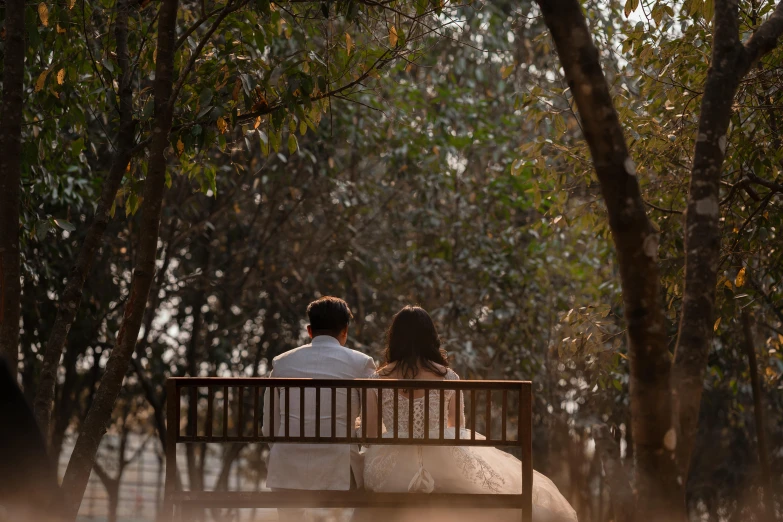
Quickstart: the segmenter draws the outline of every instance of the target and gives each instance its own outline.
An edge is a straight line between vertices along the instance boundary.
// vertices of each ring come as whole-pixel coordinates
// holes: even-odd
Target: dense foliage
[[[535,381],[535,467],[553,477],[585,521],[611,520],[610,497],[593,437],[596,424],[615,426],[626,468],[631,469],[633,440],[629,427],[627,348],[619,281],[605,211],[572,99],[538,8],[532,2],[298,2],[182,1],[178,14],[174,110],[155,277],[131,367],[116,405],[112,430],[134,429],[163,438],[164,379],[171,375],[264,375],[275,355],[302,343],[305,305],[317,295],[345,296],[357,316],[348,345],[379,357],[390,318],[403,304],[418,303],[432,312],[456,370],[465,378],[523,378]],[[780,506],[783,470],[783,242],[783,154],[780,143],[783,50],[770,53],[741,84],[732,115],[720,205],[723,230],[717,310],[697,442],[687,487],[692,517],[741,520],[754,516],[761,473],[746,343],[756,352],[769,437],[766,458]],[[20,379],[31,401],[66,279],[85,238],[117,148],[120,76],[113,26],[118,5],[112,0],[67,0],[28,6],[22,177],[22,311]],[[584,3],[652,219],[658,228],[668,336],[674,346],[682,303],[683,221],[701,92],[709,65],[713,1],[630,1]],[[80,430],[121,326],[141,234],[140,223],[154,113],[156,3],[132,4],[128,39],[132,68],[134,149],[111,209],[111,221],[89,276],[58,372],[51,436],[53,454],[59,454],[65,437]],[[750,34],[776,5],[769,1],[741,2],[742,30]],[[204,448],[191,449],[187,482],[197,488]],[[743,328],[743,310],[753,319],[750,339]],[[247,471],[264,474],[262,463]]]

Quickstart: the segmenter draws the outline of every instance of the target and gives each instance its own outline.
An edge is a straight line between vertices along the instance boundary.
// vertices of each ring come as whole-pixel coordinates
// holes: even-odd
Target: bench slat
[[[392,390],[394,395],[393,398],[394,418],[394,422],[393,439],[398,439],[398,391],[396,388]]]
[[[315,392],[315,434],[317,439],[320,440],[321,438],[321,424],[320,420],[321,414],[321,389],[316,389]]]
[[[382,436],[383,430],[383,409],[382,400],[383,402],[382,390],[378,388],[377,393],[377,433],[378,437]]]
[[[458,388],[455,391],[455,438],[460,440],[460,427],[462,414],[461,397],[461,392]]]
[[[288,437],[290,436],[290,428],[289,424],[290,414],[290,388],[286,386],[285,391],[285,411],[284,430],[285,436]]]
[[[194,386],[191,387],[188,402],[188,414],[187,431],[188,435],[195,436],[198,434],[197,427],[197,415],[198,393],[198,387]]]
[[[430,417],[429,412],[430,408],[429,393],[429,389],[425,388],[424,393],[424,427],[425,425],[424,433],[424,439],[429,439],[429,435]]]
[[[331,390],[331,424],[330,428],[331,430],[331,436],[333,437],[337,436],[336,429],[336,422],[337,412],[336,408],[337,396],[337,389],[333,387]]]
[[[470,435],[471,440],[475,440],[476,424],[476,390],[471,390],[471,437]]]
[[[444,433],[446,421],[445,414],[445,391],[442,389],[440,389],[439,412],[439,423],[438,421],[439,429],[439,438],[442,439],[444,438]]]
[[[206,437],[211,438],[213,430],[213,416],[214,388],[209,386],[208,391],[208,399],[206,419],[205,433]]]
[[[367,431],[368,427],[367,414],[368,405],[367,396],[367,389],[363,388],[361,391],[361,438],[363,441],[367,441]]]
[[[275,402],[277,394],[277,388],[269,387],[266,389],[269,393],[270,397],[270,409],[269,414],[270,424],[269,437],[273,442],[276,438],[276,430],[275,425],[276,421],[275,408]]]
[[[400,445],[455,446],[476,447],[481,446],[496,447],[511,446],[519,447],[519,442],[513,439],[505,441],[476,439],[475,441],[468,438],[455,439],[435,438],[424,439],[418,437],[412,442],[406,437],[394,439],[393,437],[387,438],[369,438],[365,441],[353,436],[349,439],[341,436],[334,438],[323,436],[319,438],[313,436],[305,437],[298,437],[294,435],[288,438],[281,436],[274,437],[230,436],[226,438],[220,438],[200,436],[191,437],[187,436],[180,436],[177,440],[177,444],[187,444],[217,442],[271,443],[290,444],[312,444],[316,443],[331,444],[348,444],[346,443],[373,445]]]
[[[507,391],[503,389],[502,396],[502,404],[501,417],[502,421],[501,432],[501,440],[506,442],[507,438],[507,429],[506,425],[507,413]]]
[[[253,388],[253,433],[254,437],[258,437],[259,431],[259,410],[260,412],[259,403],[259,396],[260,388]]]
[[[216,386],[245,387],[282,387],[286,386],[293,387],[301,386],[329,388],[333,386],[342,387],[346,385],[346,379],[319,379],[297,378],[261,377],[250,378],[234,377],[170,377],[166,380],[172,380],[177,387],[193,386],[202,387]],[[456,381],[444,380],[387,380],[382,383],[384,387],[423,389],[424,385],[432,389],[453,389],[468,390],[472,389],[481,390],[508,390],[517,391],[521,382],[529,382],[522,381],[484,380],[479,381],[465,380]],[[350,379],[350,387],[357,389],[377,388],[379,384],[378,379]]]
[[[347,408],[348,418],[346,422],[346,440],[350,440],[352,437],[352,433],[354,429],[354,425],[355,419],[352,413],[352,398],[353,388],[348,387],[346,388],[347,394]]]
[[[487,390],[486,395],[487,395],[486,408],[486,413],[485,436],[487,440],[491,440],[491,424],[492,402],[492,394],[491,390]]]
[[[226,440],[228,437],[228,428],[229,406],[229,387],[224,385],[223,394],[223,429],[222,436],[223,440]]]
[[[333,508],[364,507],[387,508],[445,507],[452,508],[521,508],[523,495],[505,494],[394,493],[380,493],[364,491],[300,491],[252,492],[217,492],[213,491],[193,492],[181,492],[174,494],[174,503],[189,507],[214,508],[225,507],[239,508],[268,507],[283,508],[290,507]]]
[[[243,437],[244,435],[244,395],[243,397],[244,387],[240,386],[237,391],[237,403],[238,407],[237,424],[237,430],[238,436]]]
[[[408,393],[409,393],[408,400],[408,406],[409,410],[408,415],[408,438],[412,439],[414,436],[414,390],[409,388]]]
[[[305,390],[304,386],[299,388],[300,394],[300,410],[299,417],[300,415],[299,433],[299,437],[304,436],[305,432],[305,422],[304,418],[305,404]],[[349,403],[350,406],[350,400]]]

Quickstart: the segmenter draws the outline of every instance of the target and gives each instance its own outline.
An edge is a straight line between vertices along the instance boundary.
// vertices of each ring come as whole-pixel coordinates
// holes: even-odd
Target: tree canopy
[[[669,492],[693,519],[766,520],[783,506],[783,321],[781,93],[783,51],[775,45],[782,15],[774,1],[686,0],[468,2],[343,0],[318,2],[249,0],[64,0],[20,7],[10,0],[1,6],[3,83],[2,144],[20,142],[17,182],[3,159],[0,181],[17,183],[19,212],[0,223],[1,240],[14,242],[4,222],[18,222],[21,290],[2,286],[19,298],[18,342],[12,337],[13,303],[7,296],[1,347],[18,360],[19,380],[57,457],[66,438],[79,438],[64,488],[74,518],[104,430],[134,429],[164,441],[166,376],[265,375],[274,356],[303,343],[304,308],[317,296],[331,294],[347,299],[356,317],[348,345],[380,358],[390,317],[404,304],[420,304],[432,314],[454,367],[465,378],[529,378],[535,385],[535,467],[553,478],[584,520],[637,520],[655,510],[633,498],[633,488]],[[202,488],[206,448],[192,447],[183,481]],[[734,84],[716,74],[747,64],[731,52],[767,38]],[[725,131],[707,135],[705,103],[725,119]],[[1,184],[0,207],[13,210],[14,191]],[[229,467],[251,449],[239,448],[222,456]],[[246,472],[263,476],[264,466],[250,458]]]

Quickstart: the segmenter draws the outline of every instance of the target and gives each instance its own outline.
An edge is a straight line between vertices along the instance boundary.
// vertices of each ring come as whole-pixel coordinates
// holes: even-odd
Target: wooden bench
[[[468,381],[294,379],[290,378],[168,378],[167,383],[167,417],[164,519],[183,520],[183,513],[210,508],[363,508],[426,507],[519,509],[522,522],[530,522],[532,510],[532,390],[530,381]],[[519,447],[524,488],[520,494],[380,493],[358,490],[345,491],[245,492],[217,491],[177,491],[176,445],[196,443],[271,443],[417,445]],[[409,400],[409,425],[413,425],[414,390],[423,391],[438,390],[440,394],[440,413],[444,412],[444,391],[449,390],[461,391],[465,402],[465,428],[481,427],[476,418],[483,420],[485,440],[474,438],[444,438],[442,425],[437,437],[426,431],[421,438],[398,437],[396,411],[394,427],[388,427],[391,436],[381,438],[381,414],[378,419],[378,437],[369,437],[362,427],[360,431],[347,430],[339,437],[335,428],[337,390],[345,390],[348,412],[354,394],[361,403],[361,426],[367,426],[367,389],[395,391],[395,409],[400,401]],[[287,405],[291,388],[299,390],[300,411],[305,411],[305,390],[310,390],[315,399],[315,437],[290,433],[288,407],[283,407],[283,435],[276,435],[275,418],[271,416],[270,436],[264,436],[261,429],[264,389],[275,388],[278,393],[271,393],[271,412],[275,401],[282,400]],[[321,435],[321,397],[330,395],[331,409],[329,435]],[[516,419],[517,437],[509,438],[507,429]],[[491,429],[493,418],[496,422],[500,416],[500,432]],[[456,411],[460,411],[460,393],[455,393]],[[425,425],[429,425],[429,408],[425,408]],[[408,399],[398,394],[399,390],[408,390]],[[383,410],[378,392],[378,411]],[[459,435],[459,414],[455,431]],[[516,406],[515,411],[509,409],[509,402]],[[484,412],[483,418],[477,415],[477,409]],[[214,426],[217,417],[219,429]]]

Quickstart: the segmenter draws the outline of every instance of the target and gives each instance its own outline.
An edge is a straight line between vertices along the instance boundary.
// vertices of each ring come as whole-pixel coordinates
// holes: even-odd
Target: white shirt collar
[[[318,335],[312,339],[311,344],[314,347],[319,347],[328,345],[340,347],[341,346],[338,340],[332,336],[326,335]]]

